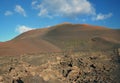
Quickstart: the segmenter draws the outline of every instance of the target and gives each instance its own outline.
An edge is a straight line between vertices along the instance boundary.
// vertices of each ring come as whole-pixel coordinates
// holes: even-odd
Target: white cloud
[[[27,16],[25,11],[20,5],[16,5],[15,10],[16,12],[24,16]]]
[[[38,14],[38,16],[47,15],[48,13],[49,12],[45,9],[42,9]]]
[[[70,17],[68,16],[72,17],[71,16],[75,17],[82,14],[87,15],[91,15],[95,14],[95,9],[92,5],[88,0],[44,0],[41,2],[32,2],[32,5],[39,10],[39,14],[37,15],[42,16],[50,16],[48,15],[53,16],[65,16]]]
[[[33,28],[23,25],[19,26],[16,28],[16,30],[17,32],[22,33],[35,29],[36,28]]]
[[[33,7],[37,2],[37,0],[33,0],[35,1],[31,1],[33,2],[31,3]]]
[[[95,15],[97,16],[92,19],[97,21],[100,20],[104,20],[111,17],[112,15],[112,13],[105,14],[101,14],[101,13],[97,15]]]
[[[45,17],[54,18],[52,17],[59,16],[73,18],[78,18],[80,16],[91,16],[90,19],[92,16],[92,20],[97,21],[104,20],[111,17],[112,15],[112,13],[105,14],[101,13],[98,13],[97,15],[96,10],[92,4],[89,0],[33,0],[33,2],[31,4],[33,8],[39,11],[38,16]],[[82,20],[85,21],[87,20]]]
[[[14,13],[10,11],[6,11],[4,14],[5,16],[9,16],[13,14]]]

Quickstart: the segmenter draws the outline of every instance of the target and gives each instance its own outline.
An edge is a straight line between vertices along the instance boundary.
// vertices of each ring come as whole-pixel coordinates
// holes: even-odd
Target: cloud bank
[[[32,4],[33,7],[39,10],[38,16],[46,16],[44,15],[49,16],[49,15],[52,16],[75,16],[73,17],[84,14],[87,15],[95,14],[95,10],[91,3],[89,1],[85,0],[44,0],[41,2],[37,1],[33,1]]]
[[[42,1],[38,0],[33,0],[31,4],[33,8],[39,11],[38,16],[43,17],[47,17],[51,18],[56,16],[67,17],[73,18],[74,17],[76,18],[80,16],[90,16],[91,18],[91,20],[97,21],[104,20],[111,17],[112,15],[112,13],[106,14],[98,13],[97,15],[96,10],[92,3],[88,0],[40,0]]]

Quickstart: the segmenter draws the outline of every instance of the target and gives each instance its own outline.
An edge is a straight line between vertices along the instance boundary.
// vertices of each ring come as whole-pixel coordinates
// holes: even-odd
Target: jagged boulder
[[[66,68],[62,70],[62,75],[65,77],[67,77],[72,70],[70,68]]]

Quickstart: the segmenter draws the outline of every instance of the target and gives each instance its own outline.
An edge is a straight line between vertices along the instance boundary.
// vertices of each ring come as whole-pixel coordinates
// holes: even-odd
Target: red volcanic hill
[[[6,42],[0,44],[0,55],[15,55],[28,54],[33,53],[48,52],[59,52],[60,50],[60,49],[47,41],[46,41],[42,39],[42,35],[46,33],[45,32],[48,30],[46,29],[39,29],[37,30],[32,30],[24,33],[15,38],[10,41]]]
[[[22,34],[11,40],[6,42],[0,43],[0,55],[20,55],[24,54],[39,53],[53,52],[70,51],[81,51],[85,50],[108,49],[106,50],[111,49],[117,46],[119,46],[120,40],[120,36],[119,38],[120,32],[120,30],[115,30],[103,27],[90,25],[86,24],[76,24],[65,23],[61,24],[58,25],[54,26],[53,26],[49,28],[39,29],[29,31]]]

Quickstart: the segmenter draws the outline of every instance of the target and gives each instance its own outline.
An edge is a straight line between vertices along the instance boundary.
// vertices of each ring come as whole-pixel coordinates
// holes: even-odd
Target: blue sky
[[[0,41],[7,41],[26,31],[38,28],[48,27],[51,26],[65,22],[77,23],[84,24],[90,24],[94,25],[103,26],[111,28],[116,28],[120,29],[120,4],[119,6],[120,0],[0,0]]]

